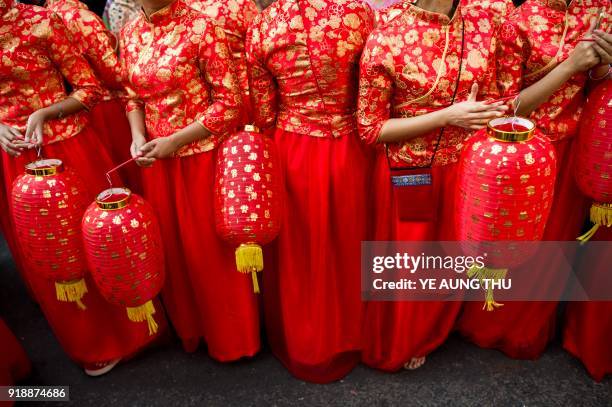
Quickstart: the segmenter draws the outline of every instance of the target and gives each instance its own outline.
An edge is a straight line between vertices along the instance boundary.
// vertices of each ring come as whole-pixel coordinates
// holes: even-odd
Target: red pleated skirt
[[[130,127],[126,115],[124,106],[120,99],[113,99],[99,103],[90,111],[90,119],[91,127],[98,133],[110,156],[116,166],[132,158],[131,157],[130,149],[132,140]],[[140,170],[135,163],[132,163],[118,170],[118,173],[127,187],[134,192],[141,194],[142,190]]]
[[[48,322],[61,345],[70,358],[79,364],[89,364],[129,357],[155,339],[157,335],[149,336],[147,323],[136,323],[129,320],[124,308],[109,304],[98,292],[90,276],[86,277],[88,293],[82,298],[87,310],[80,310],[75,303],[57,301],[54,283],[29,272],[26,259],[24,263],[24,274]],[[108,187],[104,172],[113,165],[98,135],[90,128],[86,128],[80,134],[64,141],[57,142],[43,147],[44,158],[60,158],[66,167],[70,167],[85,180],[92,202],[99,192]],[[20,157],[12,158],[4,153],[2,157],[5,193],[8,198],[14,178],[24,173],[24,165],[36,159],[36,154],[32,149],[23,153]],[[160,326],[159,335],[165,328],[166,323],[162,307],[157,302],[155,318]],[[11,222],[7,228],[14,234],[15,229]]]
[[[516,302],[506,302],[504,306],[491,312],[482,309],[482,304],[475,302],[466,303],[456,326],[463,336],[481,347],[498,349],[514,359],[536,359],[542,354],[555,333],[558,302]],[[579,190],[574,180],[572,147],[575,139],[571,138],[554,143],[557,155],[557,177],[553,204],[543,240],[554,241],[573,241],[578,237],[585,220],[589,202]],[[558,274],[565,259],[542,259],[542,265],[538,269],[534,284],[540,284],[568,277]],[[516,272],[525,275],[533,272],[531,264],[530,271],[520,267],[510,273]]]
[[[317,138],[276,129],[275,138],[281,160],[286,190],[282,219],[282,228],[276,244],[277,262],[272,268],[264,270],[263,277],[265,319],[269,342],[273,352],[295,377],[311,382],[324,383],[340,379],[352,370],[359,362],[362,303],[360,297],[360,242],[365,239],[367,220],[365,200],[368,170],[367,158],[355,132],[338,138]]]
[[[364,336],[362,357],[363,363],[371,367],[387,371],[396,371],[413,358],[426,356],[444,343],[452,329],[461,307],[461,300],[447,301],[371,301],[366,303],[363,330]],[[387,241],[418,241],[455,240],[454,215],[455,188],[457,173],[457,165],[436,166],[432,168],[433,187],[436,191],[437,201],[438,214],[436,222],[408,222],[399,220],[396,204],[391,185],[390,172],[385,152],[380,150],[377,157],[371,197],[374,201],[373,215],[375,224],[374,233],[374,240]]]
[[[566,309],[563,332],[563,345],[566,350],[582,361],[591,376],[597,381],[601,381],[606,374],[612,374],[612,301],[603,302],[570,302]],[[594,258],[585,259],[593,270],[606,270],[612,262],[612,252],[608,251]],[[607,241],[612,241],[612,228],[601,227],[592,240]],[[593,272],[586,284],[593,286],[607,282],[601,276]]]
[[[196,350],[201,338],[206,342],[210,356],[219,361],[231,361],[255,355],[260,350],[260,337],[259,314],[257,298],[253,291],[251,276],[236,271],[234,248],[222,241],[215,231],[214,204],[214,181],[216,151],[179,158],[159,160],[151,167],[141,170],[146,199],[153,205],[159,217],[165,251],[166,267],[166,280],[162,296],[170,320],[182,341],[184,349],[191,352]]]
[[[21,380],[25,379],[29,374],[31,370],[31,364],[21,344],[6,325],[2,319],[0,319],[0,386],[10,386]]]

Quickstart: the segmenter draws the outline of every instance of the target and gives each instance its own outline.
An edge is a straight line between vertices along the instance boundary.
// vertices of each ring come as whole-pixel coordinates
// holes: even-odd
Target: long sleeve
[[[80,9],[74,11],[74,23],[79,31],[83,34],[83,39],[84,53],[97,76],[106,88],[114,90],[122,90],[120,64],[115,49],[116,38],[108,31],[101,20],[91,11],[84,9]]]
[[[238,124],[241,106],[241,94],[232,59],[231,53],[223,29],[208,21],[199,49],[199,58],[200,68],[205,80],[210,85],[212,102],[202,113],[197,116],[197,121],[212,133],[216,135],[224,135],[233,131]]]
[[[250,90],[251,103],[253,107],[254,120],[256,125],[263,129],[267,129],[275,125],[278,110],[277,89],[276,83],[274,77],[265,65],[263,54],[262,32],[263,19],[261,15],[256,18],[248,32],[246,41],[247,61]]]
[[[73,88],[73,92],[69,96],[76,99],[89,109],[93,107],[101,97],[102,91],[100,84],[84,57],[79,54],[79,50],[75,48],[71,42],[70,34],[60,18],[56,14],[51,14],[48,36],[48,49],[50,58]]]
[[[393,82],[385,63],[387,56],[391,58],[384,43],[379,42],[378,36],[374,34],[368,39],[360,61],[359,93],[357,111],[358,127],[361,140],[367,144],[376,144],[383,125],[391,116],[391,103]]]

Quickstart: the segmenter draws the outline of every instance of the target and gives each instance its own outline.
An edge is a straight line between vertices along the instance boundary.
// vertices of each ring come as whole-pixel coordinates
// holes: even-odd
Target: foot
[[[116,359],[111,361],[110,361],[87,364],[84,367],[84,371],[88,376],[95,377],[104,375],[110,371],[119,363],[121,359]]]
[[[416,357],[418,358],[413,358],[408,362],[404,364],[404,369],[409,370],[414,370],[419,368],[424,365],[425,361],[426,361],[426,357]]]

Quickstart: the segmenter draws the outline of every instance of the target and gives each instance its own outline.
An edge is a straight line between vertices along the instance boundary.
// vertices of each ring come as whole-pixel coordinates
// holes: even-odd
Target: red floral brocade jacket
[[[71,42],[69,34],[61,19],[49,10],[39,7],[20,4],[13,4],[13,0],[0,0],[0,122],[24,132],[29,115],[38,109],[49,106],[68,97],[64,81],[68,81],[74,91],[69,95],[81,103],[89,109],[99,100],[102,90],[90,67]],[[44,143],[48,144],[67,139],[78,134],[87,124],[87,112],[80,112],[60,119],[50,120],[44,124]]]
[[[564,60],[588,31],[600,10],[605,11],[605,16],[601,23],[600,29],[606,30],[609,25],[609,18],[612,12],[612,2],[608,0],[573,0],[568,7],[565,0],[527,0],[523,5],[510,14],[501,27],[497,55],[499,89],[503,94],[512,95],[538,81]],[[584,100],[583,89],[588,78],[588,73],[580,73],[571,78],[530,116],[540,128],[553,142],[575,135]]]
[[[276,127],[290,132],[317,137],[340,137],[357,131],[354,114],[357,95],[357,74],[359,57],[374,22],[373,12],[368,5],[359,0],[279,0],[262,12],[253,22],[247,38],[247,60],[249,71],[252,102],[256,124],[262,128]]]
[[[189,0],[188,3],[192,8],[202,12],[216,22],[225,32],[227,40],[233,55],[236,72],[240,83],[241,89],[244,95],[249,95],[249,88],[246,63],[245,41],[248,27],[254,19],[259,13],[258,8],[252,0]]]
[[[414,117],[450,106],[455,89],[458,84],[455,102],[466,101],[473,83],[479,84],[479,100],[497,97],[495,81],[495,28],[490,15],[477,8],[466,8],[458,7],[453,18],[416,7],[411,0],[403,0],[386,9],[387,15],[393,17],[375,29],[368,40],[361,60],[358,111],[358,120],[360,136],[366,143],[373,144],[377,142],[383,125],[390,118]],[[457,162],[464,142],[472,133],[465,129],[447,125],[441,138],[439,130],[399,143],[391,143],[387,145],[390,164],[394,167],[425,167],[430,165],[437,145],[440,140],[433,165],[444,165]],[[461,63],[462,43],[463,47],[463,58]],[[461,74],[457,82],[460,65]]]
[[[214,24],[212,20],[186,5],[183,0],[177,0],[148,18],[142,12],[123,29],[120,42],[120,50],[129,99],[127,107],[128,112],[138,109],[144,111],[147,134],[152,139],[169,136],[196,121],[212,133],[208,138],[186,145],[177,152],[176,156],[186,156],[212,150],[218,145],[224,136],[235,130],[240,117],[241,97],[230,51],[223,30]]]
[[[109,99],[113,96],[119,96],[123,90],[120,65],[116,52],[116,39],[105,27],[103,21],[84,4],[77,0],[47,0],[47,8],[55,13],[61,18],[71,34],[74,45],[78,46],[98,78],[106,89],[104,99]],[[113,95],[107,90],[114,90]]]

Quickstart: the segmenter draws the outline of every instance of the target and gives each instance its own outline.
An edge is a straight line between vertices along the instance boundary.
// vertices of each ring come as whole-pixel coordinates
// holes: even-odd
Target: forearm
[[[196,121],[180,130],[170,136],[174,145],[176,145],[178,149],[193,142],[209,137],[211,133],[206,128]]]
[[[128,112],[127,116],[133,140],[138,137],[145,138],[146,133],[146,129],[144,111],[136,109]]]
[[[561,86],[573,76],[575,72],[570,67],[566,62],[560,64],[550,72],[543,78],[532,85],[522,90],[519,96],[520,103],[517,111],[517,115],[527,117],[543,103],[549,99]]]
[[[387,120],[381,129],[378,141],[382,143],[389,143],[400,142],[424,135],[444,126],[446,122],[443,108],[437,111],[409,118],[396,118]]]
[[[78,112],[86,108],[81,102],[76,99],[71,97],[68,97],[63,100],[41,109],[40,110],[44,115],[45,119],[49,120],[54,119],[59,119]]]

